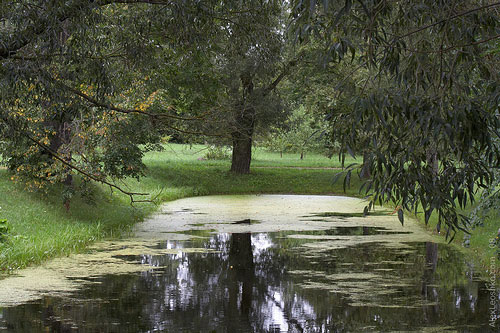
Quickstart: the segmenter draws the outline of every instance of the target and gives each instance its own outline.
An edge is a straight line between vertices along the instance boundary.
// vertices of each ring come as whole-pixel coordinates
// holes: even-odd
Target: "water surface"
[[[20,332],[56,331],[73,332],[331,332],[399,331],[410,332],[457,332],[497,331],[490,326],[489,302],[492,292],[487,290],[486,283],[474,276],[474,267],[455,249],[431,237],[408,219],[403,228],[395,216],[382,211],[368,217],[352,216],[346,213],[362,212],[365,204],[361,200],[343,197],[262,195],[258,196],[218,196],[183,199],[165,205],[160,213],[138,225],[132,238],[99,244],[87,253],[54,260],[41,267],[24,270],[17,276],[0,281],[0,325],[2,330]],[[499,291],[495,290],[494,295],[498,301]]]

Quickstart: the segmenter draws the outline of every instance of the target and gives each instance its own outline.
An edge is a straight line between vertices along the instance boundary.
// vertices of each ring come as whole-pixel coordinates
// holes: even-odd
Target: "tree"
[[[326,151],[326,140],[323,140],[326,129],[325,122],[320,119],[303,105],[299,105],[296,109],[292,111],[288,118],[284,121],[281,127],[276,127],[272,128],[267,140],[266,145],[271,151],[279,151],[281,158],[283,152],[287,150],[299,153],[302,160],[306,153],[313,150],[318,151],[322,149]]]
[[[218,51],[214,56],[213,60],[221,75],[221,83],[222,89],[218,96],[218,105],[212,107],[218,112],[216,126],[229,129],[232,147],[232,158],[231,171],[240,174],[250,173],[250,167],[253,136],[256,128],[260,125],[268,126],[277,120],[280,112],[279,101],[273,94],[274,90],[294,64],[296,60],[286,60],[283,55],[285,50],[284,17],[285,5],[279,1],[262,2],[258,1],[248,1],[244,3],[225,4],[229,10],[240,13],[221,25],[221,32],[213,37],[212,42],[219,45]]]
[[[193,117],[201,116],[200,121],[179,125],[188,132],[200,134],[209,134],[210,142],[232,145],[232,158],[231,171],[243,174],[250,172],[251,150],[254,133],[262,127],[268,127],[283,118],[283,109],[280,104],[280,99],[274,91],[296,62],[296,57],[292,51],[286,49],[287,43],[285,32],[285,17],[286,4],[279,1],[213,2],[212,7],[208,6],[199,15],[198,20],[209,22],[196,29],[194,41],[189,43],[183,42],[180,48],[178,41],[174,47],[176,54],[180,54],[175,73],[170,70],[155,69],[169,88],[165,90],[176,109]],[[184,100],[180,100],[178,91],[184,91]],[[157,56],[162,57],[161,51]]]
[[[19,179],[27,180],[32,187],[39,187],[51,182],[62,182],[67,186],[65,204],[69,206],[69,197],[73,190],[72,173],[76,171],[86,180],[100,181],[131,196],[132,201],[137,193],[130,193],[111,181],[129,176],[140,177],[144,168],[141,159],[145,148],[151,150],[163,135],[178,132],[188,135],[206,134],[222,123],[226,125],[234,145],[233,171],[243,173],[249,171],[251,141],[260,107],[273,99],[269,97],[289,66],[280,69],[283,40],[281,2],[248,2],[244,4],[214,1],[188,4],[181,1],[89,1],[75,0],[38,3],[29,1],[3,2],[0,8],[1,129],[3,138],[2,151],[6,163]],[[224,137],[227,133],[212,135]]]
[[[291,144],[288,138],[287,131],[283,128],[276,128],[272,127],[269,134],[265,137],[264,142],[264,146],[270,151],[275,152],[279,152],[281,159],[285,151],[291,147]]]
[[[121,20],[125,20],[123,11],[106,5],[112,2],[63,1],[36,3],[25,1],[3,3],[0,12],[2,16],[0,57],[2,74],[0,84],[2,92],[0,120],[3,140],[2,151],[5,163],[16,173],[15,177],[29,181],[29,185],[37,188],[52,182],[63,182],[66,186],[64,203],[67,207],[73,190],[72,171],[80,173],[85,181],[92,180],[100,181],[133,197],[140,193],[130,193],[110,181],[108,177],[118,179],[127,176],[139,177],[144,167],[141,161],[143,151],[138,145],[157,142],[158,136],[151,118],[137,117],[146,113],[140,104],[130,107],[113,105],[117,100],[116,90],[127,96],[125,85],[138,79],[132,75],[124,75],[122,69],[132,63],[138,63],[134,48],[130,48],[137,40],[133,33],[135,28],[141,29],[140,23],[129,30],[130,35],[117,39],[120,28],[112,18],[117,11]],[[148,48],[142,44],[143,51]]]
[[[391,84],[374,90],[367,97],[355,98],[355,112],[349,115],[352,125],[371,135],[361,137],[358,131],[338,131],[345,151],[352,151],[355,146],[371,145],[373,154],[371,163],[372,177],[366,188],[373,191],[372,202],[393,202],[416,213],[422,208],[427,222],[432,212],[436,211],[439,218],[438,231],[443,221],[446,226],[446,234],[453,236],[456,229],[467,230],[468,218],[457,213],[457,207],[474,201],[474,194],[478,188],[488,187],[492,181],[491,166],[498,166],[500,154],[493,140],[498,134],[499,77],[487,52],[494,40],[500,37],[497,30],[499,25],[498,2],[424,1],[410,1],[403,4],[381,0],[359,1],[347,1],[342,5],[329,1],[295,1],[293,13],[296,35],[305,41],[311,33],[320,36],[330,44],[326,53],[332,61],[343,60],[349,52],[359,60],[357,66],[376,70],[376,75],[370,78],[374,85],[380,80],[386,80]],[[353,168],[349,168],[345,175],[349,178]],[[403,223],[403,215],[400,211],[399,217]]]

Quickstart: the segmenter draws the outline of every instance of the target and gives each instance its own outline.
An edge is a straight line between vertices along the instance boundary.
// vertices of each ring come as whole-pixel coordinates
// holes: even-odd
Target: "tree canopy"
[[[469,219],[457,213],[457,206],[463,207],[469,202],[473,202],[477,189],[490,186],[492,179],[492,168],[498,168],[500,154],[494,140],[498,135],[499,88],[498,59],[493,53],[499,36],[498,2],[486,1],[410,1],[403,3],[384,1],[346,1],[341,4],[336,2],[294,1],[294,19],[296,36],[300,39],[319,38],[325,41],[326,55],[333,61],[340,61],[349,55],[357,70],[365,68],[372,72],[359,82],[357,93],[346,97],[353,106],[351,113],[332,114],[335,131],[346,152],[355,153],[354,147],[369,147],[370,155],[369,167],[373,177],[366,185],[367,192],[373,191],[372,202],[394,201],[404,208],[417,212],[423,208],[426,222],[433,211],[437,211],[440,221],[445,222],[447,235],[467,227]],[[348,180],[354,167],[350,166],[345,176]]]
[[[34,187],[48,181],[65,183],[71,188],[71,174],[77,170],[85,179],[100,181],[134,196],[114,184],[111,179],[141,175],[143,168],[141,157],[145,150],[154,148],[166,134],[208,135],[233,144],[233,171],[244,174],[250,171],[252,138],[258,122],[267,126],[283,119],[282,100],[294,94],[279,95],[274,92],[291,73],[302,73],[309,90],[302,90],[301,103],[313,103],[327,116],[334,139],[341,143],[343,154],[365,154],[363,166],[346,166],[346,184],[355,170],[371,177],[363,187],[372,197],[372,203],[393,201],[403,208],[417,212],[422,209],[427,220],[435,210],[449,234],[467,227],[468,219],[457,212],[457,208],[473,201],[477,189],[489,187],[494,181],[493,169],[498,167],[500,155],[497,145],[500,95],[498,67],[499,1],[418,1],[396,2],[381,0],[335,1],[295,0],[290,2],[274,1],[224,1],[102,0],[42,1],[3,1],[0,7],[0,126],[4,161],[18,178],[29,179]]]

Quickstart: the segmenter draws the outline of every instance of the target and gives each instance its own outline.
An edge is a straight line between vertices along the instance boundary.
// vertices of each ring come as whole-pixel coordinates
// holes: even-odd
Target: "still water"
[[[226,196],[189,198],[167,204],[159,214],[139,225],[129,239],[99,244],[87,253],[55,260],[41,267],[20,272],[19,276],[0,281],[0,326],[2,331],[23,332],[146,332],[153,331],[176,332],[368,332],[372,331],[437,332],[497,332],[499,328],[490,326],[490,299],[493,294],[498,305],[500,290],[488,290],[486,282],[475,277],[474,266],[466,261],[460,252],[423,232],[410,219],[402,227],[396,218],[381,210],[368,217],[359,216],[365,204],[360,200],[342,197],[261,195],[257,196]]]

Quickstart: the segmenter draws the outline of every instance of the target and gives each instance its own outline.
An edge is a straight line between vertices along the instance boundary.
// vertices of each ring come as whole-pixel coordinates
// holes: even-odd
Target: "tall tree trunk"
[[[71,131],[69,122],[63,121],[54,121],[49,123],[49,126],[55,130],[55,136],[51,139],[49,147],[52,152],[59,153],[67,162],[71,162],[71,151],[61,151],[60,148],[65,144],[69,142],[71,138]],[[69,169],[67,166],[64,171],[66,175],[62,181],[62,183],[66,186],[68,191],[72,191],[73,185],[73,179],[70,167]],[[70,199],[66,197],[63,200],[63,204],[69,211]]]
[[[242,99],[236,109],[236,113],[234,121],[234,131],[230,134],[232,135],[233,147],[231,171],[238,174],[246,174],[250,173],[252,138],[255,126],[256,111],[253,105],[252,96],[254,89],[253,78],[253,74],[247,70],[240,75],[243,93]],[[291,68],[297,64],[298,57],[289,61],[281,73],[266,87],[260,93],[262,98],[266,96],[273,91],[282,80],[289,72]]]
[[[231,171],[240,174],[246,174],[250,173],[250,169],[252,146],[252,138],[254,130],[256,113],[251,101],[250,98],[253,91],[253,87],[252,76],[248,73],[241,74],[241,80],[243,88],[243,97],[235,116],[235,129],[232,134],[233,147],[232,158]]]
[[[252,137],[245,133],[235,132],[232,134],[233,140],[233,145],[232,158],[231,171],[240,174],[246,174],[250,173],[251,154],[252,144]]]
[[[364,151],[366,152],[363,152],[363,161],[361,170],[360,174],[360,178],[364,179],[368,179],[371,178],[371,167],[370,156],[368,151]]]

